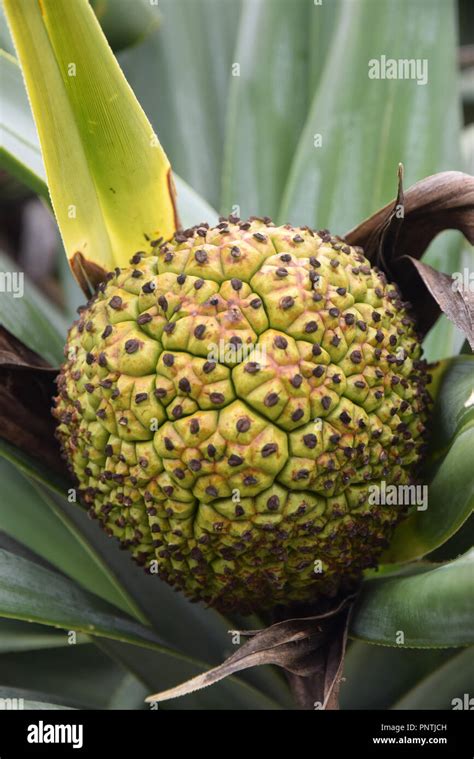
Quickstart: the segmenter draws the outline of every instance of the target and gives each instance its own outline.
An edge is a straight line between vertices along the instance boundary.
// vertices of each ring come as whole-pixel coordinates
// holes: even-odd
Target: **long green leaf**
[[[402,574],[367,580],[364,584],[352,618],[351,635],[355,638],[383,645],[422,648],[436,648],[465,646],[474,643],[474,609],[472,603],[472,590],[474,578],[474,550],[451,562],[433,567],[413,565],[414,574],[409,574],[409,568]]]
[[[2,167],[6,169],[43,198],[49,200],[45,179],[44,167],[39,149],[36,130],[30,111],[19,67],[15,58],[5,51],[0,49],[0,80],[2,88],[2,107],[0,115],[0,159]]]
[[[21,702],[23,710],[69,710],[75,707],[51,703],[47,700],[49,696],[46,694],[21,689],[0,687],[0,699],[5,699],[5,709],[11,708],[7,704]]]
[[[429,555],[429,560],[435,563],[449,561],[454,559],[460,555],[466,553],[473,546],[474,526],[474,514],[471,515],[457,532],[445,543]]]
[[[472,708],[469,703],[474,687],[474,648],[470,647],[451,658],[436,670],[417,683],[400,699],[391,707],[396,710],[418,709],[431,710],[447,710],[455,708],[460,709]]]
[[[453,536],[471,514],[474,506],[474,479],[472,475],[472,451],[474,447],[474,356],[462,355],[441,364],[438,369],[436,400],[431,417],[430,451],[431,477],[428,465],[426,477],[430,476],[428,507],[425,511],[415,511],[397,527],[388,549],[382,558],[382,562],[404,562],[419,558],[433,551]]]
[[[0,252],[0,273],[6,274],[5,282],[11,281],[13,286],[2,291],[0,301],[0,324],[7,328],[14,336],[54,366],[62,362],[64,341],[67,327],[67,322],[62,316],[37,290],[12,261]]]
[[[436,549],[453,536],[469,517],[474,507],[474,479],[472,475],[472,453],[474,449],[474,427],[470,427],[457,437],[450,450],[442,462],[433,480],[429,485],[427,510],[423,511],[415,511],[397,527],[389,547],[382,558],[382,562],[403,562],[422,557]]]
[[[161,27],[141,45],[120,53],[119,60],[130,83],[156,129],[169,156],[174,170],[215,207],[219,208],[220,186],[226,110],[233,63],[237,61],[234,52],[241,0],[159,0],[159,8],[162,18]]]
[[[113,607],[92,594],[81,589],[70,580],[27,560],[0,549],[0,617],[29,621],[59,627],[92,635],[102,636],[151,648],[174,655],[181,656],[150,630],[128,618],[119,615]]]
[[[0,165],[45,199],[50,200],[46,180],[46,174],[42,159],[38,136],[31,112],[18,63],[15,58],[0,50],[0,79],[2,86],[3,108],[0,116],[1,132],[3,137],[0,149]],[[180,219],[185,228],[204,221],[212,224],[217,221],[217,213],[197,192],[178,176],[174,175]]]
[[[92,546],[75,520],[71,517],[71,513],[77,510],[77,504],[69,505],[62,499],[59,503],[56,497],[34,483],[34,488],[40,500],[48,509],[50,514],[55,516],[60,524],[64,527],[69,537],[73,539],[76,552],[83,552],[82,573],[76,565],[71,569],[70,559],[68,562],[68,570],[64,565],[64,561],[59,568],[78,582],[87,589],[94,588],[95,593],[109,602],[146,624],[148,620],[134,600],[132,595],[125,590],[105,560],[103,555]]]
[[[0,617],[30,621],[85,633],[95,637],[132,644],[164,654],[163,663],[165,669],[174,672],[169,658],[182,662],[188,662],[200,671],[207,668],[206,664],[189,656],[170,646],[148,628],[138,624],[129,618],[117,615],[114,608],[97,597],[80,589],[72,582],[42,567],[6,551],[0,549]],[[248,690],[249,686],[238,678],[232,678],[240,687]]]
[[[30,477],[36,482],[43,484],[50,490],[62,496],[66,493],[70,485],[69,481],[54,472],[47,470],[45,466],[41,464],[30,456],[6,441],[0,438],[0,457],[5,459],[13,464],[21,472]]]
[[[326,3],[321,6],[302,0],[245,0],[241,14],[235,60],[238,67],[229,79],[230,91],[223,174],[221,207],[225,213],[230,213],[236,204],[243,218],[252,215],[276,216],[295,149],[304,124],[311,96],[308,83],[314,88],[323,65],[324,57],[330,38],[338,2]]]
[[[456,42],[454,0],[436,0],[428,4],[423,0],[343,0],[337,31],[333,38],[323,74],[298,146],[279,216],[284,221],[329,227],[335,233],[343,233],[394,197],[398,161],[404,162],[406,186],[438,170],[460,168],[459,138],[460,134],[460,114],[454,53]],[[382,55],[389,59],[426,59],[428,63],[428,82],[419,85],[415,79],[369,79],[370,60],[380,60]],[[317,149],[314,143],[314,134],[322,134],[322,147]]]
[[[0,682],[9,688],[24,689],[33,692],[43,692],[42,699],[76,708],[89,709],[106,709],[119,708],[120,699],[122,708],[144,708],[143,699],[147,694],[141,683],[119,664],[113,661],[93,644],[84,645],[69,644],[60,649],[43,650],[40,655],[32,651],[0,656]]]
[[[29,651],[64,647],[69,645],[68,639],[67,635],[52,628],[49,628],[43,625],[38,625],[7,619],[0,619],[0,654],[24,651]],[[82,634],[76,635],[76,644],[82,644],[89,642],[89,638]]]
[[[342,709],[388,709],[422,679],[442,666],[452,657],[458,653],[458,649],[404,649],[369,645],[360,641],[354,641],[349,645],[344,664],[344,676],[341,688],[340,701]]]
[[[75,266],[76,276],[80,277],[80,258],[107,271],[129,260],[131,252],[144,246],[144,235],[170,237],[176,227],[176,222],[168,159],[116,61],[87,0],[41,0],[41,4],[27,0],[4,0],[4,6],[25,79],[42,147],[50,194],[68,256]]]
[[[54,511],[51,505],[47,504],[41,494],[8,463],[2,459],[0,463],[0,475],[3,484],[0,500],[0,528],[57,567],[86,588],[94,588],[96,593],[110,602],[130,612],[130,608],[105,573],[97,559],[79,541],[77,536],[66,522],[67,517],[59,519],[59,510]]]
[[[442,453],[448,449],[457,433],[474,423],[474,355],[462,355],[453,358],[446,364],[441,378],[432,417],[432,424],[431,447],[435,452]]]

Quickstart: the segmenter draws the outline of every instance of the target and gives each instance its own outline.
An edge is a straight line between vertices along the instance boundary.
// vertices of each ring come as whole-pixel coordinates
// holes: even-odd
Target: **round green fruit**
[[[55,411],[62,450],[91,514],[130,551],[135,561],[190,596],[223,610],[250,611],[330,596],[358,581],[364,568],[374,567],[405,507],[376,503],[379,484],[410,484],[422,451],[427,411],[426,368],[412,318],[396,287],[368,262],[362,251],[323,231],[272,225],[269,219],[246,221],[230,217],[211,229],[206,223],[176,234],[173,240],[132,256],[130,266],[110,273],[69,333]]]

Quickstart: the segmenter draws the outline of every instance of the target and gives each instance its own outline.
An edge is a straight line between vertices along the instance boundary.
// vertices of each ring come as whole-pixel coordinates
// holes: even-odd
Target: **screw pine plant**
[[[371,3],[338,3],[336,15],[319,15],[302,0],[291,8],[274,0],[242,6],[238,50],[244,64],[244,82],[235,82],[229,97],[223,178],[225,213],[234,192],[257,199],[247,215],[220,216],[179,178],[173,178],[168,157],[125,78],[87,0],[3,0],[39,137],[35,135],[24,95],[16,102],[21,70],[8,52],[0,60],[20,127],[2,150],[3,166],[51,200],[71,270],[88,300],[66,336],[62,369],[42,357],[38,341],[15,327],[11,300],[1,309],[3,452],[15,482],[59,524],[79,557],[75,570],[47,544],[37,552],[54,566],[36,568],[35,559],[4,550],[0,563],[0,615],[63,627],[82,635],[92,671],[99,658],[113,678],[131,672],[131,704],[138,709],[149,691],[164,690],[220,662],[229,624],[262,629],[212,672],[150,699],[203,708],[221,693],[228,708],[286,708],[292,704],[286,685],[273,671],[258,667],[249,679],[248,666],[276,664],[286,670],[292,691],[300,707],[337,708],[347,637],[394,647],[399,629],[406,648],[446,648],[454,661],[457,647],[472,644],[465,595],[472,569],[472,553],[447,554],[441,581],[437,563],[416,563],[467,532],[474,493],[465,451],[472,436],[472,355],[427,364],[421,343],[452,328],[437,319],[442,311],[473,346],[472,292],[453,288],[452,278],[419,260],[438,231],[452,227],[474,241],[474,179],[456,170],[432,175],[404,192],[400,167],[397,199],[348,232],[319,226],[343,217],[340,198],[330,193],[337,167],[329,171],[324,198],[313,184],[327,158],[304,160],[314,109],[322,107],[335,58],[351,17],[358,46],[348,42],[348,56],[364,61],[363,34]],[[303,69],[293,72],[316,92],[291,166],[282,160],[277,126],[267,119],[272,139],[264,141],[258,125],[259,155],[242,157],[247,174],[235,162],[239,104],[246,121],[252,86],[265,98],[269,67],[252,64],[246,32],[261,33],[263,49],[283,22],[301,30],[308,22],[317,36],[326,24],[332,47],[316,62],[306,49]],[[176,0],[175,8],[165,5],[157,35],[161,56],[173,61],[167,44],[188,0]],[[396,485],[398,493],[414,493],[413,485],[429,481],[429,508],[423,514],[413,501],[373,499],[382,488]],[[26,588],[34,573],[43,611],[35,617],[28,608]],[[38,137],[47,179],[31,163],[24,149],[26,132],[39,158]],[[2,595],[1,573],[21,576],[14,599]],[[260,202],[256,166],[263,155],[271,167]],[[356,671],[365,643],[349,644],[348,667]],[[311,193],[323,219],[308,217],[304,193]],[[180,106],[169,96],[179,135],[185,133]],[[277,205],[271,174],[288,180]],[[35,417],[30,435],[21,434],[19,418]],[[199,1],[199,23],[218,6]],[[296,113],[305,112],[288,88],[282,87]],[[192,644],[182,631],[192,624],[200,641]],[[452,13],[439,8],[439,23],[452,23]],[[10,519],[10,531],[22,543],[23,534]],[[48,323],[47,309],[38,299],[35,306]],[[43,541],[36,534],[27,545],[35,550]],[[454,466],[457,474],[455,497],[450,494]],[[440,662],[425,657],[427,672]],[[186,175],[201,183],[190,163]],[[193,667],[182,665],[182,654],[192,658]],[[264,215],[278,207],[276,221]],[[230,32],[222,14],[222,34]],[[195,689],[217,682],[208,692]],[[82,704],[72,695],[64,703]],[[166,584],[185,594],[170,594]]]

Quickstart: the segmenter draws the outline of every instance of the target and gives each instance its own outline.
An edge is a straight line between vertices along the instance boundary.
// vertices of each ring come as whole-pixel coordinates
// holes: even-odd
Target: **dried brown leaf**
[[[413,266],[413,261],[419,260],[435,236],[446,229],[456,229],[462,232],[469,241],[474,245],[474,177],[460,172],[444,172],[427,177],[403,192],[402,174],[400,170],[397,200],[388,204],[344,236],[351,245],[362,245],[369,260],[385,272],[390,279],[398,284],[404,297],[411,303],[421,334],[428,332],[442,311],[464,332],[473,346],[474,335],[471,315],[474,307],[473,293],[466,289],[455,292],[454,281],[446,274],[436,278],[426,266]]]
[[[147,702],[163,701],[183,696],[213,684],[239,671],[264,664],[273,664],[281,667],[290,673],[290,681],[299,705],[303,708],[337,708],[337,697],[347,636],[349,611],[354,597],[350,596],[339,603],[334,608],[319,614],[302,618],[287,619],[258,631],[241,631],[241,635],[251,638],[222,664],[176,687],[148,697]]]
[[[54,421],[50,412],[54,388],[54,381],[57,371],[53,369],[39,356],[25,346],[0,325],[0,433],[1,437],[42,463],[55,472],[64,473],[65,469],[61,459],[58,446],[54,436]]]

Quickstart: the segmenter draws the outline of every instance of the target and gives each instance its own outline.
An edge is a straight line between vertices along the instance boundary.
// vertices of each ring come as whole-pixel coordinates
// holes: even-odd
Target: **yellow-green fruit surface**
[[[272,225],[268,219],[241,222],[232,216],[213,229],[204,224],[180,233],[171,241],[134,254],[129,267],[111,273],[70,331],[55,410],[61,447],[91,515],[143,566],[195,600],[202,600],[222,610],[248,611],[329,597],[358,579],[363,569],[374,565],[405,508],[376,502],[379,484],[410,484],[422,450],[427,409],[426,368],[412,320],[398,292],[366,259],[362,251],[323,231]]]

